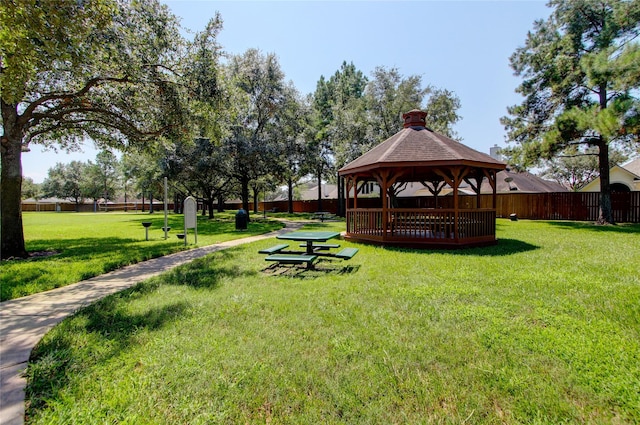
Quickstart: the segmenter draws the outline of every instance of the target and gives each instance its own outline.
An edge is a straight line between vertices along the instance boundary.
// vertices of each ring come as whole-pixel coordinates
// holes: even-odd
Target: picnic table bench
[[[320,211],[318,212],[314,212],[313,214],[314,218],[319,219],[320,219],[321,222],[324,222],[326,220],[332,219],[335,218],[335,215],[329,212],[324,211]]]
[[[308,269],[313,269],[313,263],[318,257],[317,255],[299,254],[273,254],[265,258],[265,261],[275,261],[279,263],[286,264],[306,264]]]
[[[279,252],[285,249],[290,246],[287,244],[280,244],[271,247],[260,250],[259,253],[264,254],[274,254]]]
[[[355,256],[359,249],[357,248],[343,248],[342,250],[335,254],[335,257],[345,259],[349,259]]]

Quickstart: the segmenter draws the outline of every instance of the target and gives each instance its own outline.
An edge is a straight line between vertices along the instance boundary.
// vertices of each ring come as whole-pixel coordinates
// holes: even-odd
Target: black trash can
[[[244,209],[240,209],[236,214],[235,219],[235,226],[236,230],[246,230],[247,228],[248,219],[248,215],[246,211]]]

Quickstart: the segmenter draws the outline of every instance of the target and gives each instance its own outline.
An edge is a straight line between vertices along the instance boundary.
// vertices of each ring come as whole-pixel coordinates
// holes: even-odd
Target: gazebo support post
[[[381,225],[382,223],[382,239],[383,241],[387,239],[388,225],[389,218],[388,213],[390,201],[389,194],[389,182],[388,180],[389,172],[390,171],[386,170],[378,173],[374,173],[374,177],[375,177],[380,187],[382,204]]]
[[[391,197],[389,196],[390,190],[402,174],[402,172],[394,172],[391,170],[383,170],[375,174],[376,179],[381,188],[384,193],[382,208],[382,238],[384,242],[388,237],[389,221],[389,210],[394,208],[391,202]]]
[[[459,173],[459,167],[453,167],[449,170],[451,171],[451,175],[438,168],[434,169],[435,173],[441,176],[446,183],[451,187],[453,191],[454,203],[454,239],[458,240],[457,239],[458,213],[458,184],[456,177]]]
[[[454,207],[454,230],[453,237],[455,242],[458,242],[459,236],[459,201],[458,190],[460,183],[460,169],[456,167],[452,168],[453,180],[454,186],[453,184]]]
[[[420,183],[429,190],[429,191],[434,197],[434,208],[437,209],[438,207],[438,196],[441,191],[446,183],[445,181],[439,180],[441,181],[435,180],[434,180],[430,182],[421,181]],[[431,186],[428,185],[430,184]]]
[[[497,208],[497,181],[496,183],[497,176],[497,172],[493,171],[491,181],[492,181],[493,199],[493,203],[492,207],[495,211]]]
[[[456,244],[459,242],[460,234],[460,216],[459,193],[459,187],[462,182],[466,176],[469,172],[469,167],[452,167],[451,170],[453,181],[452,179],[453,185],[452,185],[454,200],[454,231],[453,238]]]
[[[357,185],[358,181],[357,180],[357,176],[355,176],[353,180],[354,201],[354,207],[353,205],[354,210],[358,208],[357,202],[358,196],[358,189]]]
[[[350,213],[349,202],[350,194],[351,190],[354,186],[353,184],[354,176],[347,176],[344,178],[345,190],[345,207],[346,225],[346,229],[347,233],[353,232],[353,228],[351,224],[353,219],[354,214],[353,209],[354,211],[356,207],[355,202],[355,189],[354,192],[354,203],[352,211]]]
[[[497,207],[497,186],[496,181],[497,175],[497,171],[493,170],[485,170],[487,169],[483,170],[483,171],[489,182],[492,188],[492,209],[495,211]]]
[[[475,179],[476,181],[476,207],[477,209],[481,209],[482,205],[481,198],[481,188],[483,179],[483,175],[476,175]]]
[[[382,212],[382,218],[381,216],[382,224],[382,235],[383,241],[387,238],[388,222],[388,212],[390,200],[388,190],[388,182],[387,178],[389,173],[381,173],[379,177],[381,180],[379,183],[381,187],[381,191],[385,194],[383,195]]]
[[[481,191],[481,186],[483,178],[484,178],[482,174],[476,172],[470,177],[463,180],[471,187],[474,192],[476,196],[476,208],[479,209],[481,208],[481,201],[480,197]]]

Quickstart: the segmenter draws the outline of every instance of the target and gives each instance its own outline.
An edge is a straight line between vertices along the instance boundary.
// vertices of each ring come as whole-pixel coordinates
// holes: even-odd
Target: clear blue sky
[[[505,146],[505,132],[498,119],[506,114],[506,107],[521,102],[521,97],[514,90],[522,80],[514,77],[508,60],[516,48],[523,45],[527,34],[536,19],[546,19],[550,13],[545,1],[363,1],[223,1],[201,0],[161,0],[181,19],[182,25],[193,31],[201,31],[218,10],[225,24],[218,40],[225,51],[232,54],[240,54],[250,48],[257,48],[266,53],[275,53],[286,76],[302,94],[313,93],[320,75],[329,77],[339,69],[343,61],[353,62],[357,68],[369,76],[376,66],[395,67],[405,76],[422,75],[423,83],[454,91],[461,101],[461,121],[454,127],[465,144],[477,150],[488,153],[492,145]],[[23,155],[23,174],[40,183],[46,176],[48,169],[59,162],[95,160],[96,152],[91,144],[84,147],[85,152],[73,154],[46,152],[34,145],[32,151]]]

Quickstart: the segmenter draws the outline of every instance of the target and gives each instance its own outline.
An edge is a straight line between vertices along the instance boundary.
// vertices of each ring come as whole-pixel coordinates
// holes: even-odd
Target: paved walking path
[[[0,303],[0,425],[20,425],[24,423],[25,408],[24,404],[26,381],[22,374],[26,368],[31,351],[48,330],[79,309],[109,295],[130,287],[153,276],[163,273],[177,266],[216,251],[246,243],[273,237],[279,234],[301,228],[304,222],[286,222],[286,228],[266,234],[244,238],[180,252],[146,261],[74,284],[37,294]]]

